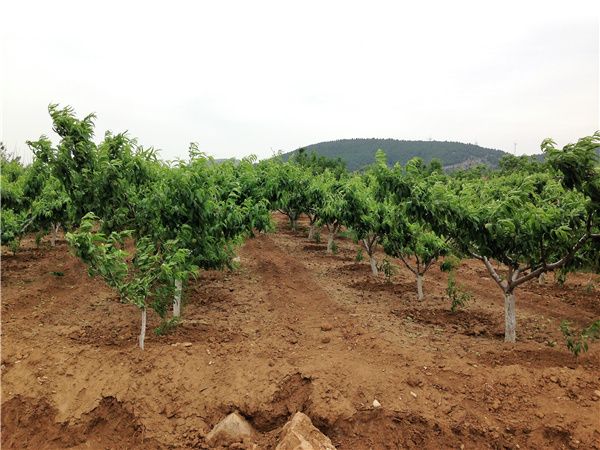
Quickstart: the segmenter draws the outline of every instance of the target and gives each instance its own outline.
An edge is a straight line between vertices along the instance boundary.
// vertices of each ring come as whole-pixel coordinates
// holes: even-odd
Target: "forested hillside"
[[[481,147],[477,145],[457,142],[439,141],[415,141],[391,139],[378,139],[374,138],[366,139],[359,138],[355,139],[344,139],[314,144],[304,147],[307,153],[314,152],[330,158],[340,158],[346,162],[349,170],[357,170],[373,163],[376,151],[381,148],[387,155],[389,164],[393,165],[397,162],[404,165],[413,157],[420,157],[427,163],[435,158],[439,159],[445,168],[462,168],[479,164],[485,164],[493,167],[497,166],[500,159],[508,153],[502,151]],[[283,155],[285,161],[299,150],[294,150]]]

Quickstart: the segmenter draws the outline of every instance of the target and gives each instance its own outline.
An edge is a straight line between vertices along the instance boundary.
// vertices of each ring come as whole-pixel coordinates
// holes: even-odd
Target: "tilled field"
[[[557,326],[565,318],[579,328],[600,317],[600,275],[572,274],[563,288],[554,284],[551,274],[543,287],[532,281],[517,290],[517,345],[503,343],[503,296],[480,262],[465,261],[458,271],[457,282],[475,298],[463,309],[451,314],[444,292],[448,275],[433,267],[424,280],[426,300],[418,302],[412,273],[401,266],[388,283],[383,276],[372,278],[368,261],[355,262],[357,246],[348,239],[340,239],[337,255],[326,255],[325,245],[307,241],[305,232],[291,233],[278,215],[278,232],[250,239],[239,251],[240,268],[232,272],[204,272],[187,287],[183,323],[167,337],[152,333],[160,319],[151,312],[145,352],[136,348],[140,316],[136,307],[120,304],[116,295],[99,280],[89,278],[85,266],[70,254],[64,240],[55,249],[26,240],[17,257],[2,249],[2,443],[5,449],[126,449],[210,448],[204,437],[225,415],[237,410],[259,432],[255,440],[233,448],[275,448],[283,426],[296,411],[303,411],[338,449],[451,448],[600,448],[600,343],[592,343],[589,352],[576,359],[567,351]]]

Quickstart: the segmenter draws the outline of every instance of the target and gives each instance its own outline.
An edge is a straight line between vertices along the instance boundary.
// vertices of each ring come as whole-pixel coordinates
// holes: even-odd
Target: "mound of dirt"
[[[46,400],[16,396],[2,404],[2,447],[6,449],[19,449],[28,448],[41,450],[63,448],[121,448],[158,450],[162,447],[155,441],[144,437],[144,428],[130,411],[113,397],[102,398],[98,406],[74,423],[56,421],[57,411]]]

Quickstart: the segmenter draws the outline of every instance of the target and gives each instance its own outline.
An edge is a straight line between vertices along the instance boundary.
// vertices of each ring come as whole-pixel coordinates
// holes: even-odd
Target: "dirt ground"
[[[241,268],[231,272],[204,272],[185,289],[184,321],[171,335],[157,336],[153,332],[160,319],[151,312],[145,352],[136,348],[141,314],[134,306],[120,304],[115,294],[98,279],[89,279],[85,266],[70,254],[64,240],[55,249],[26,240],[16,257],[2,249],[2,446],[6,449],[125,449],[208,448],[203,438],[221,418],[236,409],[262,433],[257,448],[275,448],[281,428],[295,411],[305,412],[338,449],[600,448],[600,392],[600,343],[591,343],[589,352],[576,359],[566,349],[558,325],[565,318],[580,327],[600,317],[600,275],[573,274],[562,288],[553,283],[551,274],[544,287],[533,281],[517,289],[517,345],[503,343],[503,296],[480,262],[466,260],[458,270],[457,282],[475,297],[465,308],[453,314],[444,295],[447,275],[434,266],[424,279],[425,301],[417,302],[414,276],[397,261],[398,271],[388,283],[383,276],[372,278],[368,261],[355,262],[357,247],[350,239],[338,239],[339,252],[328,256],[324,243],[309,242],[304,231],[290,232],[283,218],[277,215],[278,232],[253,238],[240,248]],[[375,398],[382,406],[373,408]]]

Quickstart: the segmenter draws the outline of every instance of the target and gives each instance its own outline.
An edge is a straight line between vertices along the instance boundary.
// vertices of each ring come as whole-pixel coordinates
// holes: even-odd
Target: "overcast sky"
[[[52,102],[73,106],[79,115],[97,113],[96,137],[102,137],[106,129],[116,132],[127,131],[143,145],[159,148],[164,159],[186,157],[190,141],[198,142],[202,150],[218,158],[255,154],[261,157],[322,141],[358,137],[466,141],[512,152],[515,141],[518,153],[535,153],[544,137],[552,137],[562,146],[599,129],[599,1],[414,2],[287,1],[158,1],[22,1],[2,2],[1,44],[2,126],[0,137],[11,150],[27,153],[26,141],[52,132],[46,106]]]

